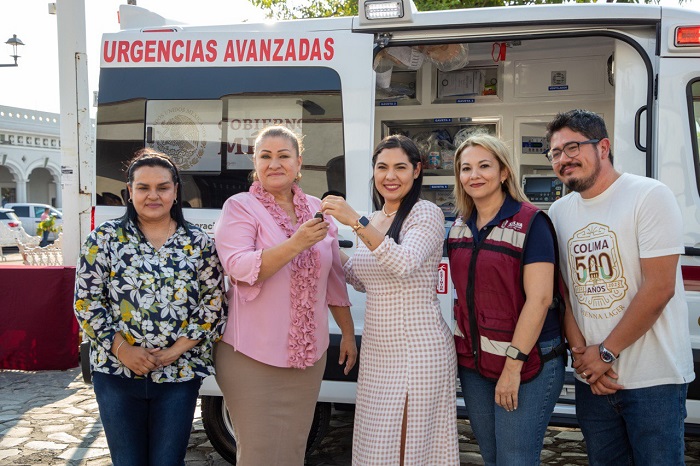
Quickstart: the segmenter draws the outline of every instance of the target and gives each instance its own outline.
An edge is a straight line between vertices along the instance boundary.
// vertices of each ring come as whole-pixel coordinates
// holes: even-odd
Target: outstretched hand
[[[331,215],[338,221],[344,225],[349,226],[354,226],[360,216],[342,197],[330,195],[325,197],[321,204],[321,211],[325,214]]]

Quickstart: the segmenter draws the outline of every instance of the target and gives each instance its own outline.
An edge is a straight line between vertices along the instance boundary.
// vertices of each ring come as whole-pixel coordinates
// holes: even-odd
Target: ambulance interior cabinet
[[[442,71],[434,69],[432,99],[432,103],[455,103],[460,104],[480,102],[492,99],[498,100],[501,93],[500,88],[501,84],[499,78],[502,73],[501,66],[492,64],[480,64],[476,63],[453,71]]]
[[[515,165],[519,171],[519,176],[532,175],[554,175],[552,167],[546,156],[549,146],[546,140],[546,125],[554,117],[549,115],[540,115],[542,116],[517,117],[515,121],[515,129],[513,149]]]
[[[386,71],[377,70],[377,84],[375,97],[376,105],[381,106],[416,105],[421,104],[417,91],[420,84],[420,75],[419,70],[411,70],[402,68],[395,64],[394,67]]]

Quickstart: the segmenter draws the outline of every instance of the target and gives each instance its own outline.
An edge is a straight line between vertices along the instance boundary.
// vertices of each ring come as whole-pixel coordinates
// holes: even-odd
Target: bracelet
[[[119,358],[119,351],[121,347],[126,341],[125,338],[118,346],[116,352],[116,357],[121,363],[121,360]]]

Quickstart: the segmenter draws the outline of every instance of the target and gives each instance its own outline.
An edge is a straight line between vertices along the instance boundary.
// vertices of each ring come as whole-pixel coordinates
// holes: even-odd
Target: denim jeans
[[[556,402],[560,395],[564,381],[564,359],[563,355],[546,362],[539,376],[521,385],[518,392],[518,409],[510,412],[495,404],[495,392],[496,382],[485,379],[475,371],[459,366],[459,375],[467,412],[484,461],[486,465],[539,465],[544,436]],[[560,344],[561,338],[539,343],[543,355],[547,354]]]
[[[684,422],[686,415],[687,384],[672,384],[636,389],[623,389],[612,395],[594,395],[588,384],[576,380],[576,406],[577,418],[586,442],[590,465],[684,465]]]
[[[101,418],[114,466],[183,466],[190,435],[196,402],[202,379],[198,377],[190,381],[178,383],[156,383],[148,379],[130,379],[114,375],[92,372],[93,382]]]
[[[48,241],[49,231],[47,230],[42,233],[42,238],[39,245],[41,247],[45,247],[49,244]]]

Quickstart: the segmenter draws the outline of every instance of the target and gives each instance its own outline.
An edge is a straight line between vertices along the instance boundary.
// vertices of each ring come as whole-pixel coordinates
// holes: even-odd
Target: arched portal
[[[0,165],[0,205],[4,206],[7,202],[18,202],[17,181],[17,173],[13,166],[6,165]]]
[[[32,170],[29,176],[29,181],[27,187],[27,196],[28,202],[41,203],[47,204],[55,206],[57,203],[57,185],[52,174],[47,168],[37,167]]]

